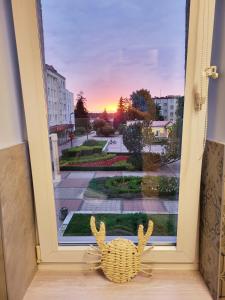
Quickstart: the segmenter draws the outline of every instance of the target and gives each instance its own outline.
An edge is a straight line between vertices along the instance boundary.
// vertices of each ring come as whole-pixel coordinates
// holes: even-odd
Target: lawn
[[[106,232],[108,236],[137,236],[137,229],[139,224],[143,224],[146,230],[148,221],[150,218],[154,223],[154,227],[153,236],[176,236],[177,220],[177,215],[150,215],[143,213],[137,213],[133,214],[95,214],[97,226],[99,226],[100,221],[105,222],[106,226]],[[64,236],[88,236],[92,235],[90,229],[90,214],[74,214],[64,233]]]
[[[94,198],[101,198],[106,199],[121,198],[130,199],[146,197],[170,197],[175,200],[178,193],[179,187],[179,180],[177,177],[157,176],[147,176],[143,177],[131,176],[116,176],[114,177],[106,177],[94,178],[90,181],[87,189],[85,193],[85,197]]]

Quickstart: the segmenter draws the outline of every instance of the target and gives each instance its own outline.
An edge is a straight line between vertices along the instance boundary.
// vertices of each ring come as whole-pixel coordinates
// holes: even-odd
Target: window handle
[[[210,66],[209,68],[208,66],[205,70],[205,73],[207,77],[209,77],[213,79],[217,79],[219,77],[219,73],[217,71],[217,66]]]

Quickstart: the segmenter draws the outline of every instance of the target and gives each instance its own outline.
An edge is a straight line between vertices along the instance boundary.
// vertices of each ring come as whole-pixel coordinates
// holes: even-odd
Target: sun
[[[107,112],[114,113],[117,111],[117,104],[113,103],[106,105],[105,108],[107,111]]]

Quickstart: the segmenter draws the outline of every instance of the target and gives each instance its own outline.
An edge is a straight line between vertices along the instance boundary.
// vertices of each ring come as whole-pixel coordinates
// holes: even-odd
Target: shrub
[[[97,134],[103,136],[108,137],[113,135],[115,131],[113,127],[110,125],[105,125],[105,126],[98,129]]]
[[[98,129],[103,127],[107,124],[105,120],[101,119],[96,119],[95,121],[94,119],[93,125],[93,129],[97,132]]]
[[[145,171],[154,171],[158,169],[160,167],[161,163],[161,155],[158,153],[143,153],[142,156],[142,170]]]
[[[142,184],[142,191],[144,195],[149,197],[156,196],[167,196],[171,195],[172,196],[177,194],[179,190],[179,180],[177,177],[157,176],[145,176],[147,177],[143,177]]]
[[[83,144],[83,146],[100,146],[104,147],[107,141],[101,141],[93,139],[89,139],[91,140],[86,140]]]
[[[134,153],[140,153],[143,148],[142,128],[142,124],[139,122],[138,122],[125,127],[123,131],[123,142],[129,152]]]
[[[61,158],[68,157],[77,157],[81,156],[90,155],[97,153],[101,153],[102,151],[102,147],[100,146],[85,146],[81,145],[83,146],[74,147],[62,151],[63,157]]]
[[[117,130],[118,130],[119,134],[122,135],[124,130],[126,127],[126,125],[124,124],[120,124]]]
[[[102,198],[128,198],[133,199],[139,197],[150,197],[173,196],[177,195],[179,188],[179,181],[177,177],[155,176],[138,177],[136,176],[124,176],[126,177],[118,176],[113,177],[107,177],[95,178],[90,181],[87,191],[85,193],[85,197],[96,197],[96,195]]]
[[[128,159],[128,163],[132,164],[135,169],[138,170],[142,170],[143,164],[142,157],[141,153],[137,153],[130,155],[130,157]]]
[[[82,135],[86,134],[86,129],[83,127],[76,127],[75,131],[75,135]]]
[[[128,162],[133,165],[133,167],[137,170],[150,171],[154,171],[156,170],[160,167],[161,163],[161,155],[158,153],[134,153],[129,157]]]

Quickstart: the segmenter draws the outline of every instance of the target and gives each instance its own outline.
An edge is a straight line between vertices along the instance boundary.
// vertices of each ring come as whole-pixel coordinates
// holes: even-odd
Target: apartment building
[[[165,97],[157,97],[153,98],[154,102],[160,107],[161,115],[165,118],[163,119],[167,121],[171,121],[175,122],[177,117],[176,115],[176,111],[178,106],[179,97],[177,96],[167,96]]]
[[[49,129],[50,133],[57,133],[60,145],[61,144],[67,141],[69,133],[74,129],[75,120],[74,119],[74,108],[73,93],[72,93],[66,89],[66,78],[57,72],[57,70],[52,66],[46,64],[46,79],[47,97],[48,117],[48,121]]]

